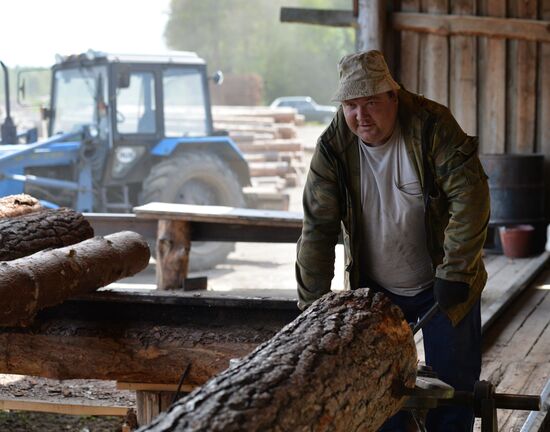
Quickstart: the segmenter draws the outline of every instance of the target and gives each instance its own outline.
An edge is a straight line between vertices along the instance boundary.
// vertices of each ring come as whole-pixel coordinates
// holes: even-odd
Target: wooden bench
[[[291,243],[296,242],[301,232],[302,222],[302,215],[298,213],[270,210],[263,210],[217,206],[204,206],[181,204],[158,203],[154,202],[133,209],[137,220],[144,219],[158,221],[156,256],[157,260],[157,288],[161,290],[181,288],[185,286],[188,270],[189,254],[193,240],[212,241],[230,241]]]

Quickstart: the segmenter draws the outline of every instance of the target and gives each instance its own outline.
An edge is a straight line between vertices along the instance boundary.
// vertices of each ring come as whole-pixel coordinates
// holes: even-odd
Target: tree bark
[[[370,295],[367,288],[338,294],[331,293],[316,302],[304,313],[245,358],[176,403],[149,426],[139,431],[189,431],[193,430],[228,431],[375,431],[403,405],[403,387],[414,387],[417,359],[413,335],[400,310],[381,294]]]
[[[133,275],[147,266],[150,254],[146,241],[138,234],[126,231],[103,237],[96,237],[77,244],[58,249],[44,251],[12,261],[0,263],[0,297],[2,301],[0,308],[0,326],[24,326],[29,324],[37,312],[46,307],[55,305],[74,295],[93,291],[119,279]]]
[[[58,248],[74,244],[93,237],[94,233],[89,223],[81,214],[66,208],[50,209],[38,211],[10,218],[0,219],[0,261],[8,261],[30,255],[41,250],[52,248]]]
[[[37,199],[29,195],[23,194],[17,194],[4,197],[0,199],[0,218],[13,217],[37,211],[43,208],[42,207]]]

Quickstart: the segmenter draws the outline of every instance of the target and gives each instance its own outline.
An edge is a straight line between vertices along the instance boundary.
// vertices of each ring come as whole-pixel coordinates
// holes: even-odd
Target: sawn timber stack
[[[212,431],[276,431],[293,430],[338,431],[376,431],[386,419],[398,411],[403,403],[403,388],[414,386],[417,362],[416,349],[412,333],[400,310],[381,294],[372,295],[367,289],[338,293],[331,293],[314,303],[309,309],[246,357],[173,405],[150,425],[139,430],[153,432],[205,430]]]

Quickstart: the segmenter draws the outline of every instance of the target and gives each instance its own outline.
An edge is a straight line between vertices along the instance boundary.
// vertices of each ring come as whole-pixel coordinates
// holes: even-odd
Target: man
[[[383,292],[402,309],[407,320],[414,323],[437,301],[441,309],[423,328],[426,362],[440,378],[458,390],[472,390],[481,368],[480,296],[487,278],[481,256],[489,218],[489,196],[487,179],[477,156],[477,139],[464,133],[446,107],[402,89],[393,79],[380,51],[368,51],[345,56],[339,63],[340,83],[334,100],[342,103],[335,117],[319,139],[312,160],[303,196],[304,218],[302,234],[297,247],[296,275],[298,284],[299,306],[303,309],[329,291],[334,271],[334,248],[342,229],[346,260],[345,284],[348,289],[367,287]],[[428,431],[470,431],[473,426],[473,410],[466,408],[444,407],[429,411],[426,423]],[[407,413],[399,413],[387,422],[381,430],[406,430]]]

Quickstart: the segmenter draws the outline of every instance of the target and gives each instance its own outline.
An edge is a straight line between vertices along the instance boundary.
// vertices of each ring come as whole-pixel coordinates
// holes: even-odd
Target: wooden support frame
[[[543,42],[550,42],[550,22],[541,20],[474,16],[468,15],[456,15],[406,12],[395,12],[392,16],[392,25],[395,30],[436,34],[441,36],[458,35],[484,36],[497,38],[516,39]]]

